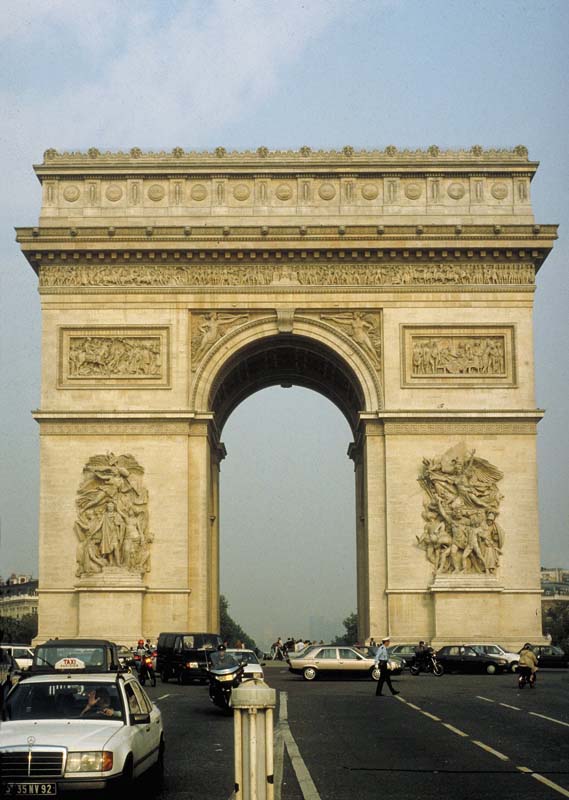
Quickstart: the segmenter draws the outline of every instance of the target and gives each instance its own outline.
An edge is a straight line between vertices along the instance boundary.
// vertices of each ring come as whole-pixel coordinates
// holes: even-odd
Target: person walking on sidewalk
[[[399,691],[395,690],[392,685],[389,672],[389,655],[387,649],[390,642],[389,637],[384,637],[375,655],[375,662],[380,671],[380,675],[376,690],[376,696],[382,696],[382,691],[384,683],[387,683],[392,695],[398,695]]]

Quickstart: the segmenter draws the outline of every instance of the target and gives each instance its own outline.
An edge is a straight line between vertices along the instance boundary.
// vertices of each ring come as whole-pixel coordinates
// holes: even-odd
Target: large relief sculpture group
[[[154,538],[149,529],[148,494],[142,483],[143,469],[130,454],[117,456],[111,453],[91,457],[83,470],[84,478],[78,492],[76,503],[78,513],[74,528],[78,539],[76,576],[80,578],[99,573],[110,567],[121,568],[125,571],[142,575],[150,570],[150,545]]]
[[[497,521],[501,499],[497,484],[504,475],[486,460],[475,455],[475,450],[468,451],[463,443],[447,451],[442,457],[424,460],[418,480],[426,494],[423,511],[424,527],[423,534],[417,537],[417,545],[423,548],[435,574],[462,573],[495,575],[499,562],[504,542],[504,533]]]

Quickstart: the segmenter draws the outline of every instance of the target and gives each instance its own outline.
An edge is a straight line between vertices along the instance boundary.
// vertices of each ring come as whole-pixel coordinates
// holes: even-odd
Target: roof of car
[[[73,672],[57,671],[59,672],[39,673],[28,673],[20,679],[20,683],[51,683],[55,682],[59,684],[69,682],[74,682],[78,681],[83,682],[114,683],[119,678],[129,678],[128,674],[116,672],[87,673],[83,671],[71,671]]]
[[[78,647],[84,647],[109,646],[113,647],[117,645],[110,640],[102,639],[73,639],[51,639],[38,645],[38,647],[50,646],[61,647],[69,646]]]

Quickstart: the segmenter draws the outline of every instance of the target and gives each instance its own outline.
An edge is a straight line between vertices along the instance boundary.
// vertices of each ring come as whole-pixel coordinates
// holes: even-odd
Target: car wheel
[[[164,775],[164,761],[165,745],[163,737],[161,737],[159,747],[158,760],[150,769],[149,777],[154,789],[159,789],[163,783]]]
[[[513,673],[517,671],[518,664],[519,663],[515,661],[510,664],[510,671]]]
[[[317,670],[313,667],[306,667],[303,671],[303,675],[304,679],[308,681],[312,681],[316,679],[317,675]]]
[[[132,794],[133,774],[133,761],[132,754],[129,754],[126,759],[120,778],[115,785],[115,790],[114,794],[116,798],[121,798],[123,799]]]
[[[380,671],[378,667],[374,667],[370,672],[371,678],[375,681],[379,681],[380,675]]]
[[[496,673],[496,665],[494,664],[490,663],[486,665],[486,673],[491,675]]]

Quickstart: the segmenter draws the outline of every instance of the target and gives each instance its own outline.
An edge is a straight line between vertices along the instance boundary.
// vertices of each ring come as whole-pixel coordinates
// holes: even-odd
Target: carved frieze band
[[[170,388],[169,327],[97,327],[60,328],[59,353],[59,388],[129,388]]]
[[[481,286],[498,287],[535,285],[535,269],[533,264],[523,262],[500,264],[472,263],[467,264],[432,262],[421,264],[362,264],[306,263],[293,265],[247,263],[242,265],[146,264],[61,264],[41,265],[39,271],[40,289],[67,287],[86,290],[90,287],[159,288],[258,286],[270,287],[345,286],[404,287],[421,286]]]
[[[122,420],[113,421],[87,422],[76,420],[77,421],[61,422],[42,421],[40,427],[40,436],[97,436],[107,438],[111,436],[172,436],[176,435],[187,436],[189,431],[189,424],[185,422],[166,420],[159,422],[126,422]]]
[[[515,349],[514,326],[414,326],[401,326],[402,387],[493,387],[516,386]]]
[[[536,435],[537,431],[536,425],[538,421],[522,421],[516,422],[490,421],[482,422],[450,421],[442,419],[440,421],[424,422],[399,422],[386,420],[384,424],[385,435],[425,435],[429,436],[436,435],[477,435],[481,436],[488,435]]]

